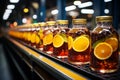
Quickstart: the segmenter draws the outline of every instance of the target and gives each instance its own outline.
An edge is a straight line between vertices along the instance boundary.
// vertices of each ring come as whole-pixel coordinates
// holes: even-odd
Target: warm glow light
[[[65,7],[65,9],[66,11],[70,11],[76,9],[76,6],[74,5],[69,6]]]
[[[17,22],[14,22],[13,25],[16,26],[17,26]]]
[[[105,14],[109,14],[109,9],[105,9],[104,12]]]
[[[113,0],[104,0],[104,2],[111,2]]]
[[[58,14],[58,10],[56,9],[54,10],[52,10],[51,13],[53,15]]]
[[[28,14],[29,10],[28,8],[24,8],[23,10],[26,14],[27,12]]]
[[[14,9],[15,7],[15,5],[10,4],[12,5],[7,5],[7,9]]]
[[[90,1],[88,2],[82,3],[79,5],[77,6],[80,8],[88,7],[93,5],[94,4]]]
[[[18,0],[10,0],[10,3],[18,3],[20,1]]]
[[[73,4],[76,5],[80,5],[81,3],[81,1],[77,0],[76,1],[75,0]]]
[[[83,14],[94,14],[94,10],[92,9],[82,9],[81,12]]]

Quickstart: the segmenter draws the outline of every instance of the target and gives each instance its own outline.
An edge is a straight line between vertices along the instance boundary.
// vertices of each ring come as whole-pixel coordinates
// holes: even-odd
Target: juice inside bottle
[[[86,19],[73,19],[73,28],[69,31],[68,42],[68,48],[69,52],[68,59],[69,63],[77,65],[80,65],[89,63],[90,51],[91,47],[90,43],[91,45],[90,38],[90,33],[88,29],[87,28],[86,23]]]
[[[36,47],[40,50],[43,51],[43,38],[44,36],[43,31],[44,31],[46,27],[46,23],[44,22],[40,22],[39,24],[40,28],[38,32],[38,34],[40,41],[37,45]]]
[[[57,58],[67,58],[68,57],[68,40],[67,40],[67,37],[68,37],[68,31],[70,30],[68,29],[68,20],[57,20],[57,26],[58,28],[56,30],[54,30],[54,32],[53,32],[54,33],[54,38],[53,38],[53,53]],[[54,32],[55,32],[55,33]]]
[[[118,68],[118,61],[119,57],[118,50],[118,35],[114,28],[113,29],[112,22],[112,16],[99,16],[97,17],[96,18],[97,25],[96,28],[92,31],[91,36],[92,34],[92,51],[90,55],[91,56],[90,61],[90,66],[93,71],[104,73],[108,73],[115,72]]]
[[[37,30],[37,24],[33,24],[31,32],[31,46],[36,47],[36,39],[37,33],[36,28]]]
[[[49,54],[52,54],[53,52],[53,35],[54,27],[56,27],[56,22],[54,21],[48,21],[46,22],[47,26],[43,32],[44,35],[43,40],[43,47],[44,45],[43,50],[43,51]]]

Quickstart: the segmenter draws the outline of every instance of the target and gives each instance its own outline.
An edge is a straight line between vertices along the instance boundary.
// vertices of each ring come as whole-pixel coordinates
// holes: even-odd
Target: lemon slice
[[[109,38],[104,41],[106,42],[112,46],[114,52],[115,51],[116,51],[118,47],[118,39],[116,38]]]
[[[73,38],[70,36],[68,36],[68,49],[69,51],[72,47],[73,42]]]
[[[43,45],[47,45],[52,43],[53,41],[53,33],[50,33],[46,35],[43,39]]]
[[[96,57],[97,58],[101,60],[103,60],[107,59],[112,55],[113,49],[111,45],[105,42],[100,42],[102,43],[97,44],[94,50],[94,54]]]
[[[74,41],[73,44],[73,48],[76,52],[80,52],[84,51],[88,48],[90,43],[88,38],[84,36],[79,36],[81,37],[77,37]]]
[[[64,38],[58,34],[54,36],[53,41],[53,46],[57,48],[62,46],[64,42]]]

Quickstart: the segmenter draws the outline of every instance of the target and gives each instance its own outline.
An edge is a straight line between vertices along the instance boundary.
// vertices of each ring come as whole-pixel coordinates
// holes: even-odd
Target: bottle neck
[[[112,22],[97,22],[97,27],[107,28],[111,28],[112,26]]]
[[[73,28],[86,28],[86,24],[73,24]]]
[[[57,28],[68,28],[68,24],[59,24],[58,23]]]

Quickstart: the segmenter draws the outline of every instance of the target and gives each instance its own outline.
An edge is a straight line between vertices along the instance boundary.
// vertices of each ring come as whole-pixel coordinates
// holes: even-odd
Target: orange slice
[[[43,39],[44,35],[42,30],[40,28],[40,32],[39,30],[38,34],[40,37],[40,39]]]
[[[117,38],[108,38],[110,39],[106,39],[105,42],[106,42],[112,46],[114,52],[115,51],[116,51],[118,47],[118,42]]]
[[[68,36],[68,49],[69,51],[72,47],[73,42],[73,38],[70,36]]]
[[[40,43],[40,39],[38,35],[37,36],[36,34],[35,39],[36,44],[39,44]]]
[[[31,37],[31,33],[29,31],[28,36],[28,41],[30,41]]]
[[[31,36],[31,43],[35,43],[35,38],[36,34],[34,32]]]
[[[53,41],[53,33],[50,33],[46,35],[43,39],[43,45],[47,45],[52,43]]]
[[[94,50],[94,54],[98,59],[103,60],[107,59],[112,55],[113,49],[111,45],[105,42],[100,42],[102,43],[98,43],[95,48]]]
[[[81,37],[76,38],[73,43],[73,48],[76,52],[80,52],[84,51],[88,48],[90,43],[88,38],[84,36],[79,36]]]
[[[64,38],[58,34],[54,36],[53,41],[53,46],[57,48],[62,46],[64,42]]]

